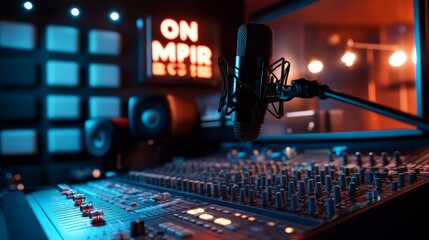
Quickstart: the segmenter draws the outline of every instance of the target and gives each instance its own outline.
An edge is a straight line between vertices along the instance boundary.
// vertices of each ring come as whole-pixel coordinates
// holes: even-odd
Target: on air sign
[[[213,64],[217,62],[214,59],[214,55],[217,50],[217,29],[211,24],[204,23],[194,20],[177,19],[167,18],[158,20],[147,18],[146,35],[146,59],[145,63],[146,75],[150,80],[156,81],[169,80],[168,82],[174,82],[213,83],[216,74],[213,70]]]

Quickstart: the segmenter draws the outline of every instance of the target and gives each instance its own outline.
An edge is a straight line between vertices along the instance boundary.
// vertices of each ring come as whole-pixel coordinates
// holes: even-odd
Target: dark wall
[[[218,28],[213,30],[218,33],[217,54],[232,59],[235,54],[236,30],[243,20],[243,1],[200,1],[196,0],[174,1],[32,1],[34,7],[30,12],[24,9],[21,1],[0,1],[0,21],[8,21],[30,24],[35,31],[34,49],[24,50],[0,46],[0,132],[2,136],[2,149],[11,148],[9,140],[20,134],[19,130],[31,130],[23,133],[25,139],[30,141],[30,152],[9,154],[3,151],[0,156],[0,173],[2,180],[6,173],[22,172],[24,184],[30,186],[49,184],[70,180],[78,176],[91,174],[92,169],[98,168],[103,164],[89,156],[84,147],[83,132],[83,124],[85,120],[92,117],[90,106],[90,97],[112,97],[119,100],[120,110],[119,117],[127,117],[127,100],[131,96],[147,93],[171,93],[179,95],[196,96],[217,93],[220,88],[218,84],[171,84],[142,83],[136,80],[139,66],[137,60],[139,56],[136,20],[150,15],[155,18],[166,18],[208,21]],[[46,32],[49,25],[69,26],[77,29],[79,33],[79,50],[73,54],[46,50]],[[95,29],[117,32],[121,37],[121,49],[118,55],[92,54],[88,52],[90,31]],[[52,60],[69,61],[76,63],[78,67],[78,84],[71,86],[63,86],[51,85],[47,83],[48,74],[47,63]],[[92,62],[114,65],[119,69],[120,84],[115,87],[93,87],[89,85],[89,66]],[[74,96],[78,106],[77,113],[72,118],[60,119],[47,117],[47,96],[59,96]],[[76,130],[78,142],[70,143],[80,145],[77,150],[56,151],[54,146],[48,149],[54,137],[48,137],[48,131],[52,129],[60,131],[70,129]],[[119,22],[113,22],[108,19],[108,14],[112,9],[117,10],[121,15]],[[80,16],[76,18],[72,17],[69,12],[72,6],[80,7]],[[213,56],[213,71],[218,71],[216,61],[219,56]],[[214,79],[217,83],[221,80]]]

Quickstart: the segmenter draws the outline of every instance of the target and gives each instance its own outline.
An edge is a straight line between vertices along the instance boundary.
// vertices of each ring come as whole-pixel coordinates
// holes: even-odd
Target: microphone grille
[[[239,140],[244,141],[251,141],[256,140],[256,138],[260,135],[261,129],[262,128],[261,124],[256,124],[240,122],[234,122],[234,127],[233,125],[234,133],[235,137]]]
[[[273,32],[271,28],[267,25],[252,23],[241,25],[238,30],[237,41],[237,56],[251,56],[264,57],[273,58]]]

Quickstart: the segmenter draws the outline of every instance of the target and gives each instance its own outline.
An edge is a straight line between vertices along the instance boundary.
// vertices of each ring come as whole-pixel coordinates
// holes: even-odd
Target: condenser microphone
[[[265,99],[265,89],[268,81],[270,81],[267,69],[273,62],[273,33],[270,27],[260,24],[251,23],[241,25],[238,30],[237,41],[237,49],[235,67],[235,73],[236,77],[232,83],[232,91],[234,94],[230,97],[235,106],[235,110],[232,114],[232,119],[234,123],[234,133],[236,138],[240,140],[247,141],[255,140],[260,134],[268,103]]]

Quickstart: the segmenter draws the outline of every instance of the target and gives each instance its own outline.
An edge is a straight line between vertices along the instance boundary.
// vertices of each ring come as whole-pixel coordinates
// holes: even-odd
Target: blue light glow
[[[71,15],[75,17],[79,16],[80,12],[78,8],[75,7],[70,10]]]
[[[23,4],[23,5],[26,10],[31,10],[33,8],[33,4],[30,2],[28,1]]]
[[[115,11],[114,11],[110,13],[110,16],[111,20],[116,21],[118,21],[120,17],[119,13]]]

